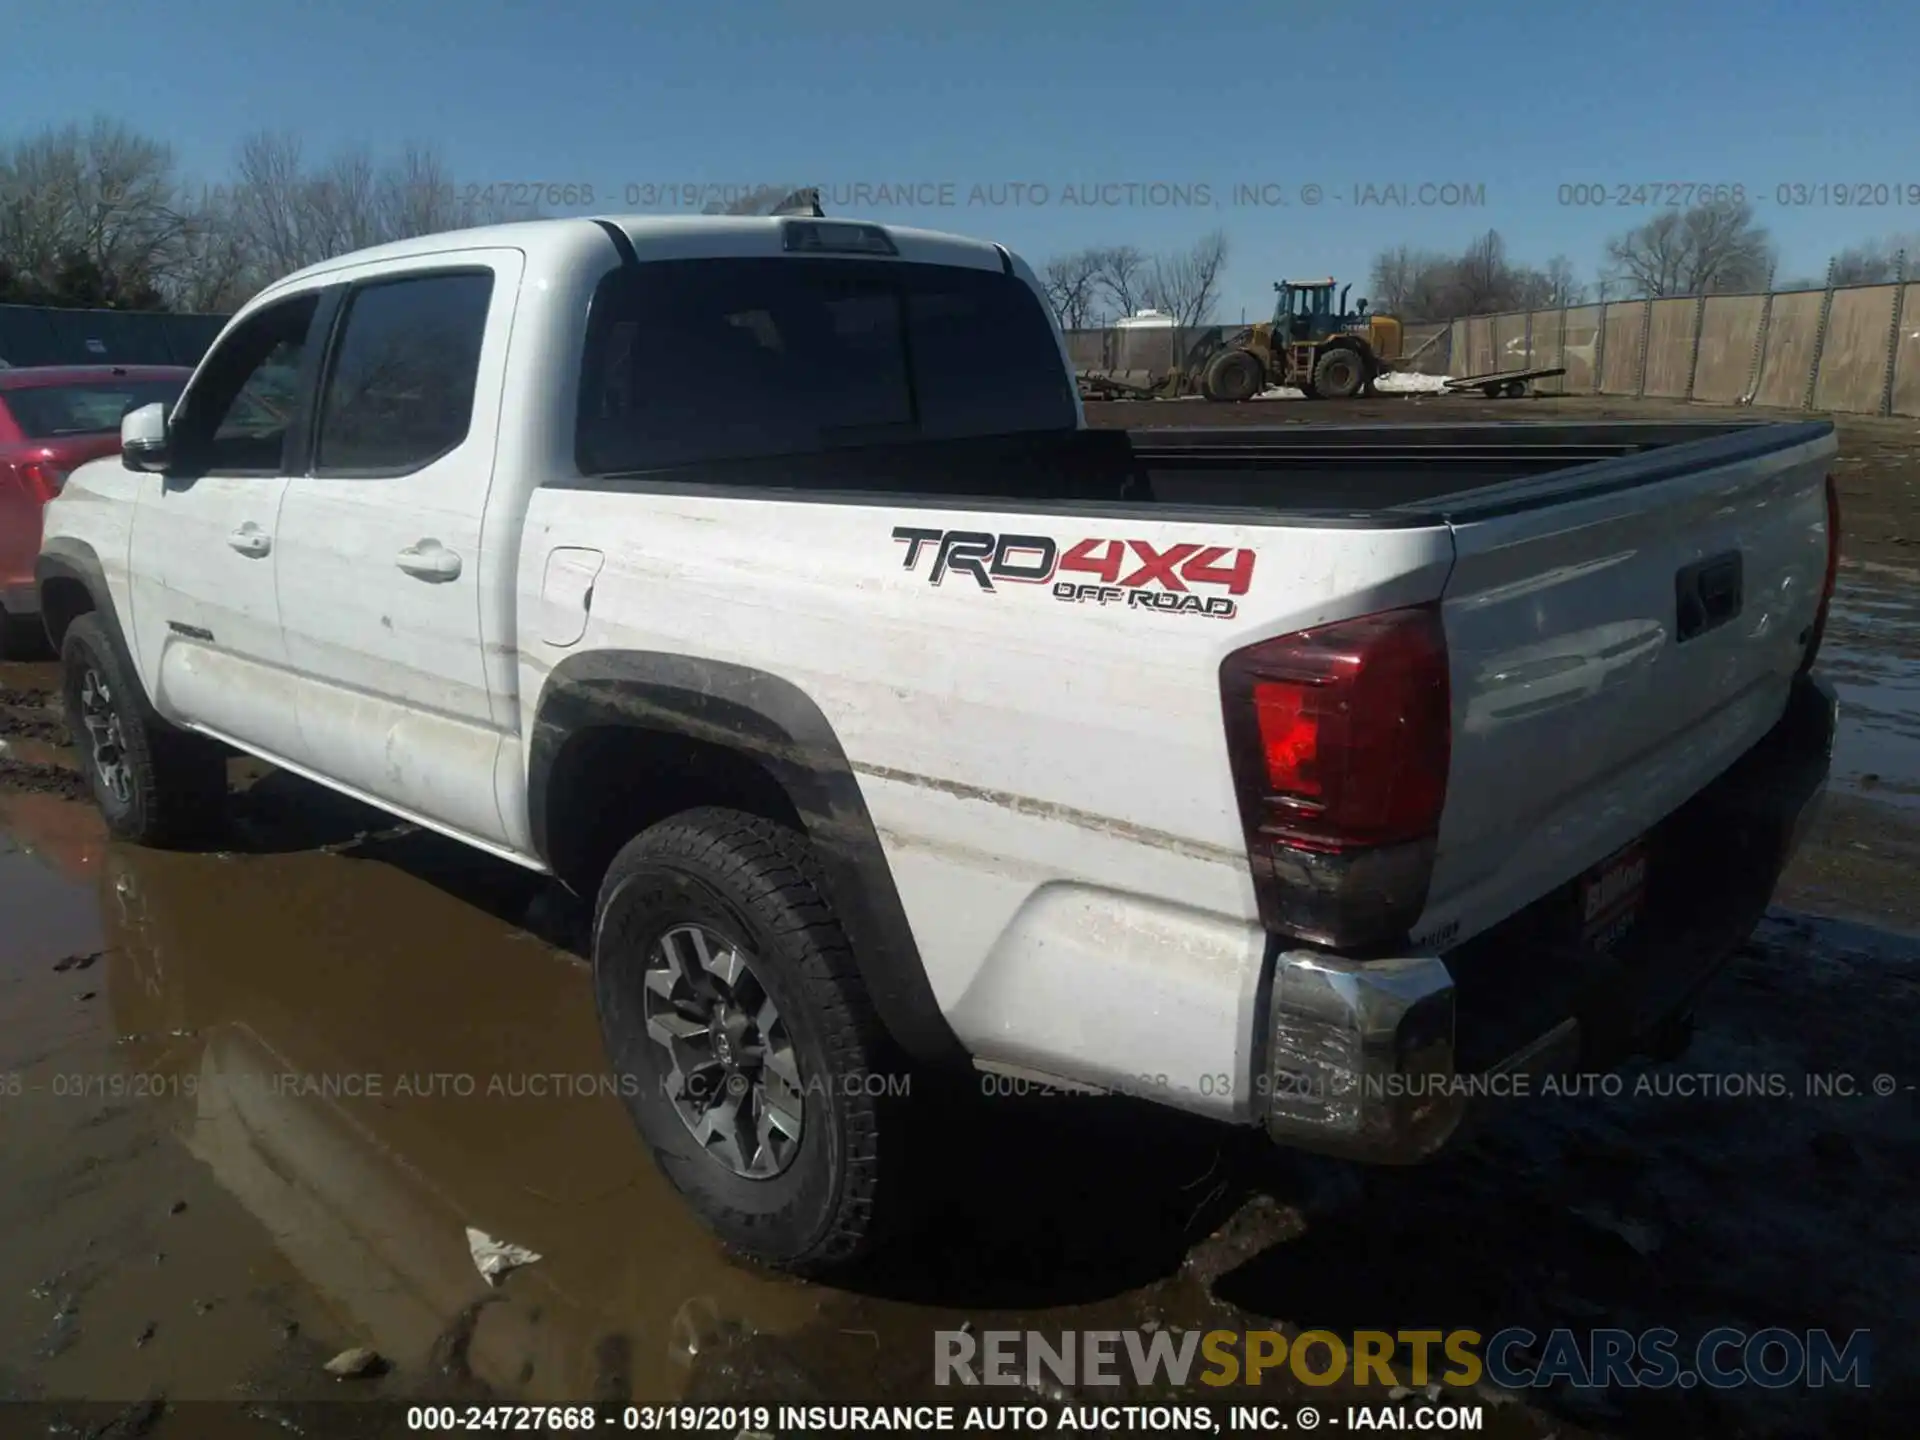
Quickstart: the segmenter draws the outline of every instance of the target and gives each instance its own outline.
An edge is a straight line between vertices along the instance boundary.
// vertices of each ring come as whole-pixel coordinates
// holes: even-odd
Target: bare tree
[[[373,230],[384,239],[404,238],[466,227],[477,222],[473,211],[480,201],[457,189],[442,159],[429,148],[412,143],[372,181],[370,190],[353,189],[353,196],[367,207]]]
[[[170,305],[180,308],[228,310],[280,275],[341,253],[419,234],[539,216],[538,206],[492,189],[460,185],[432,148],[412,144],[384,163],[365,148],[347,150],[312,168],[297,136],[287,132],[253,134],[239,146],[229,178],[213,186],[187,186],[178,179],[168,148],[110,121],[94,121],[90,128],[52,129],[0,146],[0,262],[9,296],[56,304]]]
[[[193,313],[230,313],[258,290],[261,280],[260,269],[248,247],[228,196],[205,195],[183,211],[180,248],[162,288],[171,307]]]
[[[1512,262],[1499,232],[1490,230],[1473,241],[1458,255],[1400,246],[1376,254],[1370,271],[1376,310],[1416,323],[1447,319],[1457,316],[1552,307],[1580,302],[1586,290],[1577,280],[1572,262],[1563,255],[1553,257],[1543,269]]]
[[[1136,247],[1124,245],[1115,247],[1105,247],[1094,251],[1094,289],[1121,317],[1133,315],[1143,305],[1149,270],[1148,257]]]
[[[1887,283],[1902,277],[1897,274],[1898,256],[1903,250],[1908,257],[1907,275],[1912,277],[1916,262],[1920,262],[1920,232],[1894,235],[1842,250],[1834,258],[1834,283],[1840,285],[1874,284]]]
[[[313,264],[326,254],[314,238],[315,223],[309,213],[302,141],[290,132],[263,132],[244,138],[237,154],[231,188],[215,188],[215,199],[224,199],[246,247],[270,279]]]
[[[1215,230],[1195,243],[1189,250],[1155,257],[1150,264],[1143,290],[1149,305],[1173,317],[1176,326],[1188,329],[1206,324],[1219,297],[1220,284],[1228,252],[1228,241],[1223,231]]]
[[[167,272],[181,241],[181,222],[173,160],[168,147],[136,134],[121,124],[101,119],[84,130],[75,125],[45,131],[0,150],[0,247],[15,275],[50,284],[59,270],[83,266],[106,280],[114,291],[148,290]]]
[[[370,153],[362,149],[341,153],[306,181],[307,205],[316,260],[377,244],[390,237],[383,209],[382,178]]]
[[[1496,308],[1504,300],[1507,281],[1504,253],[1496,234],[1476,242],[1477,250],[1456,256],[1402,245],[1377,255],[1371,267],[1372,305],[1379,312],[1415,322],[1448,318],[1490,306]]]
[[[1414,253],[1402,274],[1392,277],[1400,293],[1384,311],[1411,320],[1427,320],[1448,318],[1461,312],[1460,288],[1457,277],[1460,263],[1458,257],[1423,251]]]
[[[1403,244],[1377,254],[1372,263],[1369,276],[1373,307],[1382,314],[1405,315],[1417,306],[1421,293],[1429,284],[1434,273],[1446,263],[1446,257],[1415,249]]]
[[[1453,297],[1455,313],[1482,313],[1512,307],[1515,300],[1512,268],[1507,259],[1505,243],[1497,231],[1490,230],[1471,242],[1453,267]]]
[[[1684,211],[1665,211],[1635,229],[1608,241],[1605,249],[1614,278],[1632,293],[1654,297],[1758,289],[1764,286],[1774,259],[1768,231],[1756,223],[1750,202],[1710,202]]]
[[[1586,287],[1578,278],[1572,261],[1564,254],[1551,257],[1543,274],[1547,284],[1547,292],[1542,305],[1547,309],[1581,304],[1585,297]]]
[[[308,169],[300,140],[290,133],[261,133],[244,140],[235,167],[236,180],[230,192],[214,191],[215,198],[224,200],[261,283],[339,254],[410,237],[539,216],[539,208],[490,187],[460,186],[439,154],[427,145],[410,144],[383,166],[365,149],[346,150],[317,169]]]
[[[1076,330],[1088,328],[1095,322],[1098,297],[1096,282],[1099,261],[1097,251],[1082,250],[1051,258],[1043,267],[1040,277],[1049,301],[1063,329]]]

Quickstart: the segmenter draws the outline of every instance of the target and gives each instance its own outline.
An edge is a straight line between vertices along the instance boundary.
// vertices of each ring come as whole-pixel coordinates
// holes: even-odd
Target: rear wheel
[[[1209,365],[1205,376],[1204,393],[1209,400],[1235,403],[1250,400],[1263,388],[1265,378],[1264,369],[1257,356],[1243,350],[1228,350],[1215,358]]]
[[[827,1273],[865,1258],[892,1218],[909,1082],[867,997],[814,855],[805,838],[772,820],[709,807],[677,815],[634,838],[616,857],[601,888],[592,943],[596,998],[605,1046],[627,1107],[662,1172],[721,1240],[763,1263],[809,1274]]]
[[[222,819],[226,787],[224,756],[215,743],[171,726],[150,708],[129,665],[124,664],[103,622],[95,615],[86,613],[69,624],[61,648],[63,698],[67,723],[81,757],[89,786],[110,832],[117,838],[162,848],[190,845],[213,834]]]
[[[1358,394],[1367,382],[1367,367],[1363,358],[1357,351],[1342,347],[1325,351],[1318,359],[1314,368],[1314,390],[1320,396],[1333,399],[1350,398]]]

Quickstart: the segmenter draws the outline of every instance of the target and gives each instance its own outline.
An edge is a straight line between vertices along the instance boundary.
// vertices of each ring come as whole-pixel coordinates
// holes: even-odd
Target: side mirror
[[[121,450],[124,464],[127,468],[143,471],[160,471],[166,465],[168,446],[168,424],[167,405],[155,401],[128,412],[121,420]]]

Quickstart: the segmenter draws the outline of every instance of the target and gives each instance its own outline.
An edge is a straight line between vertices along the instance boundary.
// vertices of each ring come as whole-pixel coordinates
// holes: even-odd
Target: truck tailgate
[[[1455,536],[1456,560],[1443,599],[1453,690],[1453,754],[1428,907],[1414,931],[1415,944],[1444,948],[1497,922],[1619,852],[1720,774],[1780,718],[1816,614],[1828,553],[1824,478],[1837,449],[1830,425],[1808,424],[1760,428],[1453,496],[1445,514]]]

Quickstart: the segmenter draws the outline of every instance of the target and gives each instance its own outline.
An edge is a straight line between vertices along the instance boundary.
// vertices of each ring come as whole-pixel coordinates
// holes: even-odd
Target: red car
[[[83,462],[115,453],[119,449],[121,417],[128,411],[156,401],[173,405],[193,371],[185,366],[98,366],[0,368],[0,660],[18,657],[42,648],[33,572],[42,537],[42,508],[60,489],[70,471]]]

